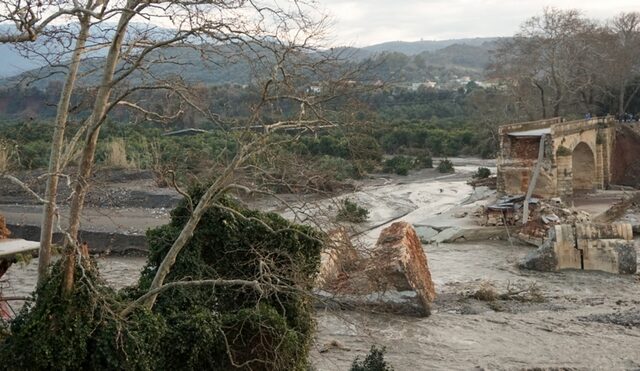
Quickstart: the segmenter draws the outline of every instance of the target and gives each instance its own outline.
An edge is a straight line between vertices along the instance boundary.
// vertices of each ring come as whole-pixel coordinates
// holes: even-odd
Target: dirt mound
[[[611,169],[612,183],[615,184],[636,187],[640,187],[640,134],[629,125],[624,124],[616,126],[616,138],[612,153]]]

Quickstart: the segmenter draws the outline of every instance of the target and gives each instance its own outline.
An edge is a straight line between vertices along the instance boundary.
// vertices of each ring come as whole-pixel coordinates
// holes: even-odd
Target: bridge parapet
[[[532,121],[521,123],[516,123],[500,126],[499,131],[499,135],[504,135],[515,132],[533,130],[547,128],[551,127],[552,125],[561,123],[563,120],[560,116],[555,118],[547,119]]]
[[[612,116],[604,116],[585,120],[583,119],[557,123],[550,126],[552,137],[555,137],[572,134],[583,131],[602,128],[603,127],[608,127],[615,124],[615,118]]]

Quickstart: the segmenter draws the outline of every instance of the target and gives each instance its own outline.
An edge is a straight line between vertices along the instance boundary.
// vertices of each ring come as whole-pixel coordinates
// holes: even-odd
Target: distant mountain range
[[[478,47],[484,47],[482,45],[493,44],[501,38],[493,37],[486,37],[484,38],[469,38],[459,39],[437,40],[424,40],[412,42],[399,41],[387,42],[364,47],[362,49],[371,53],[392,52],[397,52],[412,56],[427,52],[433,52],[454,45],[462,45]]]
[[[490,54],[501,38],[470,38],[433,41],[423,41],[409,42],[395,41],[359,48],[337,48],[350,62],[359,63],[368,59],[375,60],[377,66],[371,73],[373,78],[386,80],[390,79],[407,82],[422,81],[433,78],[433,73],[428,71],[435,68],[452,70],[476,77],[480,76],[490,60]],[[186,80],[206,84],[247,84],[250,78],[248,63],[241,61],[220,66],[202,60],[195,50],[170,48],[163,51],[175,58],[180,63],[157,66],[154,74],[179,75]],[[52,80],[61,79],[63,74],[50,74],[57,69],[46,67],[42,67],[44,63],[24,57],[10,45],[0,44],[0,85],[10,85],[19,79],[19,75],[27,72],[48,77],[37,82],[35,87],[44,88]],[[99,63],[100,58],[94,58],[88,65]],[[201,67],[185,69],[185,65],[195,65]],[[93,83],[88,80],[84,82]]]
[[[41,62],[24,57],[14,48],[10,45],[6,44],[0,44],[0,78],[14,76],[19,74],[39,67],[43,65]]]

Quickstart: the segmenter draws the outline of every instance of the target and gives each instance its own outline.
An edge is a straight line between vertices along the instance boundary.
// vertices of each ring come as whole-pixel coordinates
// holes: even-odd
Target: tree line
[[[640,88],[640,12],[622,13],[611,19],[601,22],[585,17],[580,10],[563,10],[550,7],[545,9],[541,15],[532,17],[522,24],[519,32],[512,38],[503,40],[494,55],[489,71],[490,76],[502,80],[515,97],[513,107],[532,118],[541,118],[561,116],[619,114],[640,110],[638,95]]]

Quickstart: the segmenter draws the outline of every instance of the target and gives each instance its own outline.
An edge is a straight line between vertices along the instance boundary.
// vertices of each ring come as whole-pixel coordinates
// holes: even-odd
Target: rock
[[[431,239],[431,242],[443,243],[446,242],[453,242],[458,239],[462,237],[461,232],[461,228],[457,227],[452,227],[441,230],[441,232]]]
[[[385,291],[391,286],[397,291],[404,291],[411,290],[415,291],[423,307],[424,315],[429,315],[431,304],[435,298],[435,288],[431,276],[426,256],[421,243],[412,225],[405,222],[397,222],[382,231],[373,252],[371,260],[375,265],[367,269],[368,275],[386,287],[380,287]]]
[[[455,218],[464,218],[469,214],[466,212],[456,212],[458,213],[454,213],[451,215]]]
[[[551,241],[547,241],[535,250],[528,253],[524,259],[519,264],[520,268],[525,269],[541,271],[556,271],[558,264],[557,258]]]
[[[623,244],[617,244],[614,246],[617,252],[618,260],[618,270],[620,274],[633,274],[637,272],[637,252],[632,242],[630,247],[628,242]]]
[[[438,230],[428,226],[416,226],[415,229],[422,243],[429,243],[434,237],[440,233]]]
[[[542,220],[545,224],[556,223],[560,221],[560,218],[556,215],[552,213],[549,214],[540,216]]]

